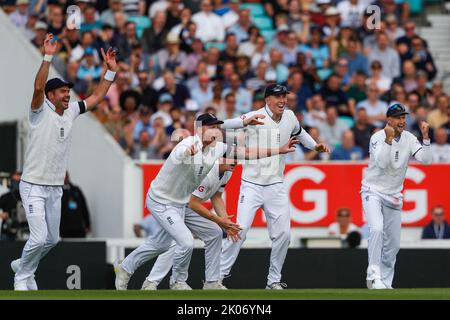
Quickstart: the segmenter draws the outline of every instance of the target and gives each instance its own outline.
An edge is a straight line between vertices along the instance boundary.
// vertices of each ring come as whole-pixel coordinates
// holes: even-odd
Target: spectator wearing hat
[[[173,124],[172,123],[173,121],[171,116],[170,115],[170,111],[174,106],[174,101],[172,97],[169,93],[164,93],[159,96],[157,109],[158,111],[152,115],[150,120],[152,125],[156,118],[162,118],[165,129],[166,128]]]
[[[239,44],[249,39],[250,35],[249,36],[250,29],[253,25],[253,24],[250,18],[250,10],[246,9],[240,9],[239,12],[238,22],[232,25],[227,29],[227,33],[234,33],[236,36],[237,43]]]
[[[312,13],[311,17],[311,21],[316,25],[321,27],[325,25],[326,19],[325,13],[327,9],[331,6],[332,6],[331,0],[317,0],[316,3],[317,8]]]
[[[367,111],[365,108],[357,108],[355,117],[356,119],[355,125],[350,129],[353,131],[355,140],[355,145],[360,147],[362,151],[362,158],[365,159],[369,156],[369,147],[370,139],[372,135],[375,131],[375,127],[369,123]]]
[[[199,75],[198,80],[198,85],[195,89],[191,91],[191,97],[197,102],[202,110],[205,106],[209,105],[213,98],[212,84],[210,83],[210,79],[206,73]]]
[[[390,88],[392,81],[391,79],[384,76],[382,72],[383,68],[383,66],[381,62],[377,60],[373,60],[370,66],[371,74],[371,75],[367,80],[367,84],[374,83],[376,84],[381,94],[385,93]]]
[[[163,48],[167,37],[168,31],[166,27],[165,29],[166,21],[167,17],[165,11],[157,11],[155,15],[152,19],[151,26],[145,29],[142,36],[141,40],[141,44],[144,52],[150,54],[154,53]]]
[[[340,12],[333,6],[330,7],[325,10],[325,23],[323,27],[323,31],[325,38],[324,37],[324,42],[328,44],[332,41],[338,36],[340,29]]]
[[[167,36],[165,48],[158,51],[156,57],[160,71],[169,70],[175,73],[177,77],[183,77],[186,70],[187,57],[186,53],[180,50],[180,40],[178,35],[169,33]]]
[[[93,47],[87,47],[84,51],[84,56],[81,61],[80,66],[78,70],[77,77],[78,79],[82,79],[88,82],[96,81],[100,78],[102,71],[101,66],[95,62],[94,51]]]
[[[225,29],[221,18],[216,14],[212,11],[213,7],[211,1],[212,0],[201,0],[201,11],[196,13],[192,17],[192,21],[196,23],[197,27],[197,37],[201,39],[203,43],[215,41],[222,42],[225,37]]]
[[[116,26],[114,15],[115,13],[119,12],[123,13],[123,7],[122,0],[109,0],[108,3],[108,8],[102,11],[100,15],[100,20],[104,26],[106,24],[111,26],[114,27]],[[125,18],[129,18],[126,16],[125,14]]]
[[[445,95],[441,95],[437,100],[436,104],[437,108],[429,112],[427,119],[427,121],[430,125],[431,128],[436,129],[440,127],[449,121],[450,118],[448,114],[449,114],[448,111],[450,107],[449,104],[449,97]]]
[[[400,57],[396,50],[389,46],[389,38],[385,32],[379,32],[376,37],[377,45],[370,52],[368,56],[369,63],[375,60],[383,61],[383,67],[382,74],[386,77],[392,80],[400,75]]]
[[[447,141],[448,139],[448,135],[446,129],[441,127],[434,131],[434,143],[431,144],[431,149],[433,157],[433,163],[450,163],[450,145]]]
[[[348,130],[343,133],[340,145],[334,149],[331,155],[331,160],[352,161],[363,160],[363,149],[359,146],[355,145],[355,138],[354,134],[352,130]]]
[[[191,97],[189,92],[187,88],[184,84],[178,83],[175,82],[175,77],[173,72],[169,71],[165,71],[163,75],[164,85],[158,92],[158,97],[167,92],[172,98],[174,106],[180,108],[184,108],[187,99]]]
[[[16,27],[20,29],[25,28],[26,25],[28,20],[28,10],[29,0],[17,0],[16,3],[16,10],[9,14],[9,17],[11,21]]]
[[[353,28],[358,28],[360,25],[361,27],[362,19],[366,6],[359,0],[344,0],[339,2],[336,9],[340,12],[341,22],[343,25],[347,25]]]
[[[365,108],[367,112],[368,120],[371,124],[378,128],[384,127],[386,118],[386,112],[388,108],[387,103],[379,99],[379,95],[380,93],[378,88],[375,83],[370,83],[367,88],[367,99],[362,101],[357,104],[357,108]]]
[[[48,28],[47,24],[41,21],[37,21],[34,27],[34,33],[35,35],[32,41],[31,42],[36,48],[40,48],[43,46],[44,42],[47,32],[47,28]]]
[[[424,227],[422,234],[422,239],[450,239],[450,227],[448,223],[445,218],[445,212],[442,206],[439,205],[432,208],[431,216],[432,220],[428,225]]]

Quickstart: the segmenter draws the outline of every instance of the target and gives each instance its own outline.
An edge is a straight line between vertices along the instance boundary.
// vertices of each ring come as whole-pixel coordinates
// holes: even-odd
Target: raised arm
[[[53,38],[53,34],[48,33],[44,41],[44,46],[43,48],[45,56],[37,73],[34,84],[34,90],[31,105],[31,109],[35,110],[39,109],[42,105],[44,101],[45,95],[45,85],[48,77],[51,61],[53,56],[56,51],[57,47],[57,42],[52,42]]]
[[[298,122],[295,128],[294,127],[294,132],[293,134],[302,145],[307,148],[318,152],[330,152],[330,150],[326,144],[322,143],[318,143],[310,136],[308,132],[301,127],[299,123]]]
[[[224,120],[224,122],[221,126],[221,129],[240,129],[246,126],[251,125],[260,125],[265,124],[259,120],[265,118],[265,115],[259,114],[257,114],[247,118],[236,117],[236,118]]]
[[[414,155],[415,159],[422,163],[427,165],[432,163],[431,140],[430,142],[429,133],[429,124],[424,121],[423,120],[420,124],[420,129],[422,134],[423,140],[421,147],[419,142],[417,140],[416,143],[418,145],[418,149],[414,151]]]
[[[87,109],[92,110],[99,102],[103,100],[109,89],[114,79],[117,70],[116,53],[112,48],[109,48],[106,53],[106,55],[102,47],[101,49],[101,53],[103,57],[104,63],[108,69],[102,74],[101,80],[99,84],[91,95],[85,100]]]

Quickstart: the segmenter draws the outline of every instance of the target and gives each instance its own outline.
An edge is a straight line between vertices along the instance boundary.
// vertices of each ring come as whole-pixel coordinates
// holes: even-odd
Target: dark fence
[[[291,288],[365,288],[365,272],[367,265],[367,251],[362,249],[290,249],[283,270],[283,280]],[[65,289],[69,288],[94,289],[114,289],[114,275],[112,266],[106,264],[106,246],[104,242],[62,242],[42,260],[36,276],[40,289]],[[398,255],[394,287],[401,288],[440,287],[450,287],[450,249],[402,249]],[[270,249],[243,249],[238,257],[230,278],[225,279],[224,284],[230,288],[264,288],[269,267]],[[11,261],[19,256],[23,247],[23,242],[0,242],[0,289],[13,289],[13,274],[9,265]],[[194,249],[188,282],[195,289],[201,288],[204,277],[204,249]],[[152,260],[143,265],[133,276],[129,284],[129,289],[139,289],[155,260]],[[168,275],[160,285],[161,290],[168,288]],[[126,255],[132,250],[127,248]]]

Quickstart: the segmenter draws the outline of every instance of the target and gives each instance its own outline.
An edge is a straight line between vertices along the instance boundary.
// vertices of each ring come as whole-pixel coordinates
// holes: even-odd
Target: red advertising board
[[[360,195],[359,194],[363,172],[368,165],[364,163],[356,164],[317,164],[287,164],[285,172],[285,185],[289,194],[291,210],[291,220],[292,226],[325,227],[335,221],[335,214],[338,208],[345,207],[351,209],[353,222],[358,225],[364,224]],[[422,226],[429,222],[430,218],[429,212],[430,208],[438,204],[444,206],[447,220],[450,221],[450,193],[447,184],[450,180],[450,164],[437,164],[426,166],[413,164],[409,166],[404,186],[404,203],[402,219],[404,226]],[[225,197],[228,214],[236,214],[240,185],[240,179],[242,170],[239,165],[235,171],[225,190]],[[151,182],[156,176],[162,164],[144,164],[143,171],[144,194],[146,194]],[[253,227],[265,227],[266,225],[263,213],[260,209],[255,218]],[[144,208],[144,215],[149,212]]]

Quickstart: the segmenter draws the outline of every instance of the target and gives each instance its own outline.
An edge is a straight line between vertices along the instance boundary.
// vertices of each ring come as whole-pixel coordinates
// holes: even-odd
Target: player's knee
[[[375,225],[370,228],[370,234],[376,236],[382,236],[383,232],[383,228],[382,225]]]
[[[47,240],[45,245],[48,247],[53,247],[57,245],[60,240],[60,238],[58,237],[53,237],[55,238],[51,238]]]

